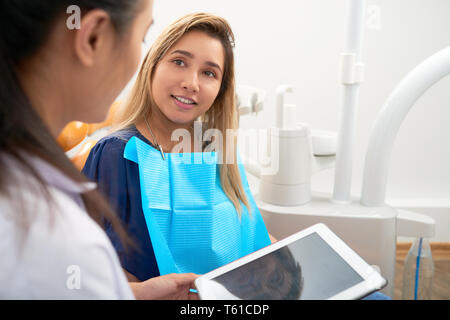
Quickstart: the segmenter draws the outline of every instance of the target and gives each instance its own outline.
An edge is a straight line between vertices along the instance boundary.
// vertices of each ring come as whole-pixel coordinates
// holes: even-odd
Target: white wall
[[[155,0],[154,16],[155,23],[150,32],[148,39],[152,41],[168,23],[189,12],[204,11],[221,15],[229,21],[236,36],[236,52],[237,79],[239,84],[247,84],[265,89],[268,94],[264,111],[256,118],[242,119],[242,127],[266,127],[274,124],[274,95],[277,85],[286,83],[293,85],[295,93],[287,96],[287,102],[296,103],[298,107],[297,121],[310,123],[313,129],[337,130],[339,111],[339,86],[337,82],[339,57],[343,47],[346,0],[188,0]],[[366,66],[366,80],[361,86],[358,115],[357,138],[355,149],[352,194],[359,197],[361,187],[364,158],[371,127],[378,112],[389,94],[406,73],[423,60],[440,49],[450,45],[450,0],[367,0],[368,6],[377,6],[381,9],[380,29],[373,25],[366,28],[362,55],[362,59]],[[450,213],[450,77],[446,77],[429,90],[416,104],[401,127],[393,149],[387,189],[387,200],[403,207],[443,207],[442,217],[448,220]],[[332,192],[334,173],[330,171],[317,174],[313,179],[313,188],[318,191]],[[450,230],[442,230],[441,241],[450,241]]]

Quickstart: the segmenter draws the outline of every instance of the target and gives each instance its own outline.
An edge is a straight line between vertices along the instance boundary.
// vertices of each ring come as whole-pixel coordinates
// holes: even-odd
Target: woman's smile
[[[171,95],[176,105],[181,108],[185,110],[189,110],[195,107],[197,104],[195,100],[183,96],[179,96]]]

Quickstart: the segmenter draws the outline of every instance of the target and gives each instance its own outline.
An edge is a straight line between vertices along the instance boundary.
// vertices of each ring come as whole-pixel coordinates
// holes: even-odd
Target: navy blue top
[[[91,180],[98,183],[99,190],[104,194],[112,207],[117,213],[129,235],[138,247],[125,252],[116,233],[112,229],[110,224],[106,224],[106,232],[115,248],[121,262],[122,267],[142,281],[160,275],[144,216],[142,208],[140,184],[138,164],[123,158],[124,149],[129,139],[135,136],[153,146],[133,125],[132,127],[116,132],[101,139],[92,149],[83,169],[83,173]]]

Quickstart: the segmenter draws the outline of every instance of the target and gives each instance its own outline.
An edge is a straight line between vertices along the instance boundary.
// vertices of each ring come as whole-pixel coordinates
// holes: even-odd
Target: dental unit
[[[403,121],[415,103],[431,86],[450,73],[450,47],[445,48],[426,59],[404,77],[389,96],[374,123],[366,154],[361,194],[359,198],[351,196],[352,154],[355,137],[356,119],[359,88],[364,78],[364,66],[360,59],[364,26],[364,13],[366,2],[359,0],[348,0],[346,31],[346,38],[340,66],[341,108],[338,133],[312,130],[307,124],[295,122],[295,106],[284,103],[286,93],[293,92],[292,86],[286,85],[278,87],[276,99],[277,116],[274,127],[270,128],[268,145],[278,144],[278,168],[277,172],[269,172],[252,159],[243,158],[246,170],[257,178],[255,199],[270,233],[280,239],[317,223],[324,223],[330,228],[370,264],[378,267],[381,274],[388,280],[388,285],[381,291],[393,298],[397,236],[432,238],[435,232],[435,221],[428,216],[415,212],[390,207],[385,201],[389,162],[396,135]],[[241,116],[260,112],[263,107],[260,91],[243,90],[238,87],[238,105]],[[331,167],[335,168],[333,195],[311,191],[311,176],[315,173]]]

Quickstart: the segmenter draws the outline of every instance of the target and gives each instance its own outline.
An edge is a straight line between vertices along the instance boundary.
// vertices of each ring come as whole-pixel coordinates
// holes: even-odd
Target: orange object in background
[[[86,138],[88,131],[88,125],[82,122],[77,121],[73,121],[66,125],[66,126],[58,137],[57,140],[58,143],[62,148],[65,152],[71,149],[77,145]]]
[[[117,110],[120,105],[120,102],[114,102],[111,106],[105,121],[98,123],[93,123],[89,124],[77,121],[70,122],[63,130],[57,139],[58,144],[62,147],[65,152],[70,150],[82,142],[86,138],[98,130],[112,125],[113,119]],[[98,139],[88,139],[81,145],[80,145],[75,154],[71,156],[72,163],[81,171],[93,146],[97,143]]]
[[[71,159],[72,162],[78,169],[80,171],[82,170],[92,148],[97,142],[97,140],[87,140],[87,141],[83,143],[79,150]]]

